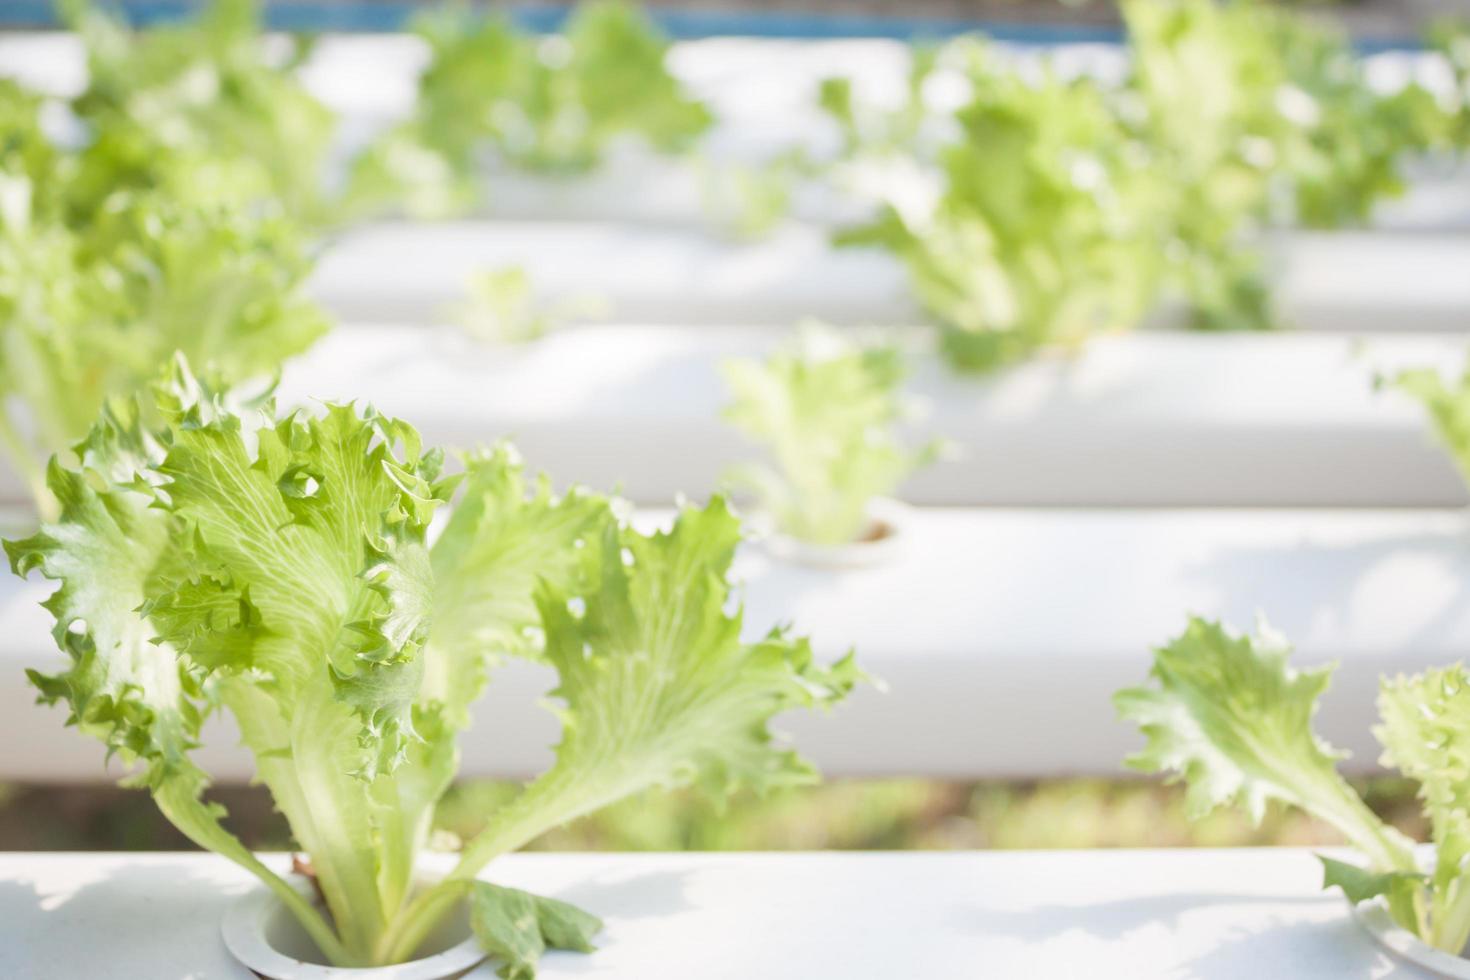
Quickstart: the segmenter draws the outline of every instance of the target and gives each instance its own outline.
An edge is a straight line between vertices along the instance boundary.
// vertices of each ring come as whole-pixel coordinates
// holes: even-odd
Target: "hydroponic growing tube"
[[[616,320],[698,326],[735,322],[787,325],[806,315],[837,323],[910,324],[924,320],[899,260],[875,249],[831,247],[826,229],[806,224],[786,224],[761,241],[737,242],[694,229],[613,221],[519,221],[478,219],[441,222],[378,222],[352,229],[325,252],[313,280],[313,294],[342,320],[350,322],[433,322],[464,296],[470,277],[479,270],[521,266],[548,300],[595,298],[605,303]],[[1465,332],[1470,316],[1470,235],[1355,232],[1278,232],[1267,238],[1268,261],[1283,326],[1316,332]],[[1182,327],[1180,314],[1161,311],[1153,320]]]
[[[930,354],[918,354],[909,390],[925,414],[911,424],[914,436],[943,435],[960,447],[960,455],[913,475],[900,495],[921,505],[1332,506],[1457,506],[1466,499],[1462,481],[1432,438],[1424,411],[1403,394],[1374,390],[1375,373],[1422,366],[1458,373],[1466,356],[1464,341],[1451,336],[1197,335],[1160,331],[1096,339],[1082,358],[1047,355],[988,380],[955,377]],[[617,487],[639,502],[663,506],[680,492],[699,498],[716,487],[728,466],[759,453],[719,418],[726,399],[718,368],[724,358],[768,352],[788,335],[784,328],[716,327],[694,329],[627,325],[569,328],[522,347],[482,347],[452,328],[343,326],[287,367],[279,398],[288,404],[367,391],[380,410],[420,420],[427,440],[467,447],[513,436],[533,466],[591,486]],[[16,475],[0,471],[0,501],[15,504],[28,499]]]
[[[866,670],[887,682],[887,692],[863,688],[833,714],[777,718],[774,728],[789,733],[828,776],[926,775],[960,778],[1113,772],[1139,739],[1116,718],[1108,697],[1142,676],[1151,646],[1177,626],[1181,609],[1250,623],[1264,594],[1272,597],[1270,616],[1297,643],[1299,664],[1341,661],[1319,720],[1324,738],[1354,753],[1349,768],[1371,768],[1379,753],[1363,719],[1372,715],[1379,677],[1456,661],[1470,645],[1470,564],[1465,517],[1460,511],[1081,511],[918,509],[905,524],[906,546],[888,563],[847,572],[785,564],[751,544],[736,563],[735,576],[744,581],[748,624],[795,621],[818,641],[817,655],[830,659],[857,645]],[[27,747],[0,760],[0,780],[94,781],[106,778],[97,746],[61,725],[61,710],[37,706],[21,667],[54,669],[60,658],[49,635],[49,615],[38,606],[50,586],[7,577],[0,581],[0,634],[14,638],[0,653],[0,740]],[[555,682],[547,669],[517,660],[498,671],[463,744],[465,775],[517,777],[540,771],[556,738],[557,720],[536,702]],[[254,767],[219,719],[211,722],[197,759],[221,780],[245,780]]]
[[[852,854],[515,854],[494,864],[495,881],[569,899],[606,918],[595,970],[645,980],[674,980],[693,975],[809,980],[836,975],[861,980],[907,975],[1020,977],[1071,976],[1085,963],[1087,976],[1117,980],[1169,975],[1294,977],[1303,980],[1422,980],[1426,975],[1392,959],[1349,922],[1342,898],[1320,890],[1321,866],[1308,848]],[[225,861],[207,854],[0,855],[0,911],[16,939],[0,949],[0,969],[12,980],[47,980],[58,975],[143,980],[173,974],[182,961],[202,975],[234,976],[239,971],[218,939],[219,916],[250,879]],[[589,964],[576,954],[549,953],[538,969],[543,980],[583,976]],[[168,914],[169,943],[157,942],[159,914]],[[489,980],[494,968],[482,965],[471,977]],[[284,855],[267,859],[284,869]]]
[[[930,354],[918,353],[908,390],[927,415],[913,423],[914,434],[946,436],[961,449],[955,458],[917,472],[900,493],[911,503],[930,505],[1270,505],[1449,506],[1466,499],[1461,481],[1431,437],[1423,410],[1399,393],[1375,391],[1374,374],[1412,365],[1458,372],[1466,355],[1459,338],[1412,336],[1355,338],[1317,335],[1191,335],[1160,331],[1097,339],[1082,357],[1046,356],[984,381],[955,376]],[[512,436],[533,466],[590,486],[616,486],[641,503],[663,505],[680,492],[697,499],[716,487],[726,467],[759,454],[719,418],[727,397],[718,370],[724,358],[764,353],[785,341],[787,330],[743,327],[687,329],[628,325],[569,329],[522,347],[479,347],[453,329],[343,327],[288,368],[280,397],[287,402],[368,390],[381,410],[420,420],[429,439],[462,446]]]

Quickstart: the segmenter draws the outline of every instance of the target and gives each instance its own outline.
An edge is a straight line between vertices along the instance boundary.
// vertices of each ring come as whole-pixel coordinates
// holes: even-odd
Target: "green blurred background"
[[[541,837],[528,848],[535,850],[733,850],[1045,848],[1267,845],[1322,845],[1339,841],[1331,830],[1300,814],[1271,810],[1258,828],[1236,812],[1219,812],[1193,824],[1187,819],[1182,791],[1149,780],[1079,780],[952,782],[915,779],[832,781],[817,787],[787,791],[762,800],[740,795],[722,810],[691,792],[650,792]],[[193,849],[159,813],[146,793],[108,787],[0,785],[0,839],[15,850],[110,850]],[[252,848],[285,849],[291,846],[288,829],[262,789],[226,786],[211,794],[231,811],[230,823]],[[517,791],[515,783],[469,782],[454,787],[438,811],[442,846],[475,833],[488,815]],[[1419,840],[1426,837],[1410,781],[1381,777],[1353,781],[1376,811]]]

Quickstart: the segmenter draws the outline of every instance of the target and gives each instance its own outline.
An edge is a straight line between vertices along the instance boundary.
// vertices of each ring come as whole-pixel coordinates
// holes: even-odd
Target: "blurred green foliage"
[[[1272,808],[1258,828],[1238,813],[1220,811],[1193,823],[1186,818],[1183,791],[1151,781],[1078,778],[1041,781],[946,782],[920,779],[834,780],[818,787],[780,792],[762,800],[742,795],[723,809],[691,792],[644,794],[542,836],[526,849],[566,851],[1012,849],[1111,847],[1322,845],[1338,842],[1331,829],[1302,815]],[[144,796],[111,787],[0,786],[0,850],[113,850],[193,849]],[[467,782],[452,788],[437,813],[442,846],[470,836],[517,788],[511,782]],[[222,787],[214,794],[229,808],[231,825],[251,847],[283,850],[291,845],[284,819],[272,810],[268,794],[257,788]],[[1379,777],[1352,781],[1373,809],[1405,832],[1422,840],[1425,832],[1411,781]]]

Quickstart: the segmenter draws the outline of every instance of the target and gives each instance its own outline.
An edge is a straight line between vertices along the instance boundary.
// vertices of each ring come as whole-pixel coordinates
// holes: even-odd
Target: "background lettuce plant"
[[[324,224],[334,217],[324,189],[335,132],[335,116],[302,86],[294,71],[310,52],[310,45],[299,37],[281,38],[278,47],[265,44],[257,0],[211,0],[197,19],[135,31],[86,0],[66,0],[66,15],[81,39],[87,54],[88,86],[69,106],[87,132],[87,140],[118,147],[113,168],[147,172],[150,167],[171,165],[173,156],[212,156],[235,165],[234,181],[254,181],[253,191],[302,223]]]
[[[519,32],[504,19],[476,17],[459,10],[440,11],[420,19],[417,30],[431,48],[430,61],[421,78],[414,117],[387,132],[355,162],[348,195],[349,206],[364,210],[387,204],[420,216],[441,216],[463,210],[479,201],[483,160],[494,157],[518,169],[575,175],[595,168],[618,140],[638,141],[663,154],[687,150],[713,121],[707,107],[690,97],[665,67],[668,41],[637,8],[620,0],[590,0],[577,6],[560,35],[541,37]]]
[[[937,440],[915,450],[903,446],[893,430],[905,414],[901,386],[906,370],[901,350],[889,344],[854,344],[832,330],[807,323],[793,345],[762,360],[738,359],[727,361],[722,369],[732,400],[725,412],[725,419],[749,438],[768,447],[775,464],[748,464],[730,471],[731,484],[753,492],[780,532],[819,545],[844,545],[859,539],[870,523],[869,506],[875,498],[892,493],[913,470],[934,460],[943,448]]]
[[[107,396],[134,392],[154,378],[177,350],[232,381],[272,373],[284,359],[309,347],[329,326],[325,317],[300,288],[313,260],[303,231],[278,208],[263,206],[253,195],[250,166],[183,149],[162,154],[159,147],[130,139],[140,130],[104,130],[96,141],[79,149],[61,148],[47,140],[37,121],[41,102],[11,85],[0,85],[0,399],[0,436],[12,463],[28,478],[43,516],[55,515],[38,463],[84,436]],[[140,167],[118,166],[124,146]]]
[[[1470,681],[1461,665],[1383,681],[1379,698],[1380,723],[1373,731],[1385,749],[1383,761],[1418,783],[1436,851],[1432,868],[1424,872],[1416,861],[1412,842],[1376,817],[1335,769],[1339,754],[1314,734],[1311,721],[1331,676],[1331,666],[1298,671],[1288,665],[1289,646],[1263,624],[1255,637],[1234,634],[1217,623],[1193,617],[1182,635],[1153,652],[1152,685],[1120,691],[1114,699],[1122,717],[1137,724],[1148,739],[1146,748],[1127,762],[1145,772],[1167,772],[1187,784],[1190,810],[1199,817],[1220,806],[1238,806],[1258,821],[1270,801],[1298,808],[1335,827],[1364,859],[1361,865],[1324,858],[1324,887],[1338,886],[1355,903],[1382,895],[1396,921],[1435,947],[1460,955],[1470,936]]]
[[[1411,156],[1463,144],[1463,93],[1443,102],[1415,82],[1391,92],[1375,89],[1346,37],[1292,12],[1250,0],[1136,0],[1121,4],[1128,32],[1126,75],[1119,82],[1027,74],[970,39],[915,53],[905,100],[886,112],[859,103],[846,79],[827,79],[817,101],[838,126],[843,159],[908,156],[916,169],[937,175],[937,195],[889,199],[875,222],[839,233],[838,242],[882,246],[905,263],[916,297],[941,326],[942,350],[962,370],[991,370],[1049,346],[1075,346],[1096,332],[1135,325],[1167,297],[1182,300],[1193,326],[1208,329],[1263,329],[1276,326],[1263,254],[1264,237],[1274,225],[1336,227],[1366,221],[1377,202],[1403,192],[1402,165]],[[934,76],[970,96],[952,118],[923,98]],[[1445,31],[1438,45],[1456,65],[1456,35]]]
[[[1156,256],[1130,203],[1141,175],[1101,86],[1087,79],[1063,80],[1049,73],[1034,81],[995,66],[983,53],[970,62],[971,99],[958,113],[959,136],[938,153],[943,189],[931,208],[886,206],[873,224],[843,232],[841,243],[881,245],[904,262],[917,298],[941,325],[941,348],[956,367],[984,371],[1021,359],[1044,345],[1075,346],[1094,332],[1131,326],[1149,306],[1156,274]]]
[[[784,709],[834,703],[860,678],[850,655],[829,668],[815,663],[809,644],[778,629],[748,641],[726,577],[741,527],[721,500],[682,511],[669,531],[643,535],[618,519],[610,500],[578,490],[556,497],[544,481],[530,488],[509,448],[470,454],[457,474],[403,422],[345,404],[278,417],[269,403],[253,408],[194,378],[181,359],[159,392],[160,426],[150,430],[131,401],[113,401],[77,452],[76,470],[53,460],[47,480],[61,506],[60,519],[5,547],[17,574],[38,570],[61,585],[46,603],[69,665],[57,674],[30,673],[44,701],[69,704],[70,721],[134,767],[129,784],[148,789],[164,814],[193,841],[250,869],[283,900],[333,964],[370,965],[407,960],[450,908],[468,899],[476,931],[510,976],[529,976],[543,944],[586,949],[598,921],[562,904],[475,880],[484,865],[550,828],[646,788],[695,783],[718,795],[743,787],[760,790],[814,779],[812,768],[768,734],[767,720]],[[555,669],[562,733],[553,766],[494,814],[445,880],[415,891],[413,868],[459,761],[456,743],[494,667],[509,655],[540,660]],[[223,825],[223,809],[205,800],[209,777],[193,760],[205,716],[227,710],[314,872],[331,919],[255,858]],[[429,522],[446,505],[450,518],[431,541]]]
[[[472,339],[485,344],[525,344],[537,340],[575,320],[605,315],[609,305],[590,296],[573,297],[551,302],[538,298],[533,283],[523,266],[480,269],[467,281],[466,298],[448,308],[449,317]]]
[[[1271,223],[1334,227],[1366,221],[1377,203],[1404,191],[1400,169],[1406,157],[1445,143],[1450,137],[1447,114],[1429,92],[1414,82],[1390,93],[1370,86],[1361,61],[1345,36],[1295,13],[1250,0],[1217,3],[1212,0],[1137,0],[1123,4],[1133,68],[1119,99],[1119,111],[1147,158],[1154,177],[1142,205],[1152,211],[1172,286],[1192,308],[1195,326],[1213,329],[1263,329],[1276,325],[1257,239]]]

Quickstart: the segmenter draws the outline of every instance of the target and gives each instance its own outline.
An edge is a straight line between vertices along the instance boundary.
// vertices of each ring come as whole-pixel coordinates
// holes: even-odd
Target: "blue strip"
[[[677,39],[736,36],[796,39],[875,38],[909,41],[946,38],[978,32],[1003,42],[1040,46],[1081,43],[1120,43],[1123,37],[1121,28],[1089,25],[1010,23],[963,19],[915,18],[788,12],[739,12],[660,10],[649,13],[665,32]],[[432,2],[329,2],[325,0],[300,0],[296,2],[266,3],[266,22],[271,29],[305,32],[390,32],[403,30],[415,15],[434,6]],[[131,24],[148,25],[181,20],[202,5],[184,0],[116,0],[106,6],[121,9]],[[56,5],[48,0],[0,0],[0,26],[31,28],[59,27]],[[566,17],[567,6],[516,9],[511,15],[518,25],[532,31],[554,31]],[[1364,53],[1422,48],[1417,38],[1361,39],[1356,46]]]

